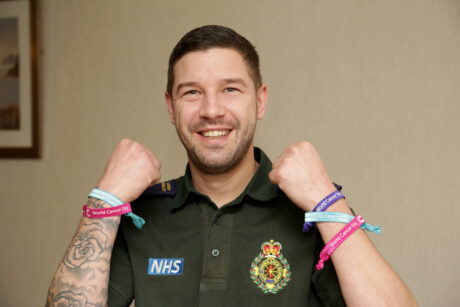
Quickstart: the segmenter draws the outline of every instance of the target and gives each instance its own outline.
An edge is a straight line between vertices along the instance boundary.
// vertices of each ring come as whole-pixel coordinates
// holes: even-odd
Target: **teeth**
[[[211,130],[213,131],[208,131],[202,132],[202,135],[206,137],[215,137],[224,136],[228,134],[229,132],[229,130]]]

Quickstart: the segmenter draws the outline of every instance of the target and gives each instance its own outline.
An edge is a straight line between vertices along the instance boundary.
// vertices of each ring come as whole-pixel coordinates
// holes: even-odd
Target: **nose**
[[[203,97],[202,102],[200,108],[200,116],[212,119],[220,117],[224,115],[224,108],[221,101],[220,100],[217,95],[210,93],[206,93]]]

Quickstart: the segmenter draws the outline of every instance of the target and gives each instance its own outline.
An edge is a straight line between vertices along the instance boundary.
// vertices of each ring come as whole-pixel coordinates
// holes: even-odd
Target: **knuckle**
[[[159,160],[154,156],[151,156],[151,163],[155,169],[161,169],[161,164]]]
[[[311,143],[307,142],[309,141],[303,140],[299,142],[299,146],[300,145],[304,147],[310,147],[311,145]]]
[[[136,151],[134,152],[136,159],[140,159],[142,161],[148,161],[149,159],[149,158],[148,154],[142,151]]]
[[[161,178],[162,177],[160,172],[158,171],[159,172],[154,172],[151,178],[151,183],[154,183],[152,184],[159,182]]]
[[[291,145],[288,149],[288,153],[291,155],[295,155],[298,154],[299,150],[298,146],[296,145],[298,144],[293,144],[295,145]]]
[[[125,146],[129,145],[129,144],[133,142],[129,139],[127,138],[125,138],[123,139],[119,142],[120,145]]]
[[[301,144],[301,145],[305,150],[310,151],[314,151],[315,149],[313,145],[314,144],[309,143],[311,142],[306,141],[302,141]]]
[[[140,143],[133,141],[131,141],[130,145],[133,150],[136,151],[142,152],[144,153],[143,147]]]
[[[275,182],[279,181],[277,179],[277,175],[276,173],[272,171],[273,172],[270,172],[268,176],[270,180],[270,181]]]

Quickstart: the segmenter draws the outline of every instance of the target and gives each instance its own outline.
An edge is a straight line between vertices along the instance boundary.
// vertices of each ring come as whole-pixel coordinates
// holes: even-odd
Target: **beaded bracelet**
[[[88,196],[94,198],[101,200],[105,202],[111,206],[114,207],[120,206],[124,204],[124,202],[115,196],[108,192],[95,188],[90,192]],[[127,216],[131,217],[132,220],[135,226],[140,230],[143,226],[145,224],[145,220],[140,217],[132,212],[131,212],[124,214]]]

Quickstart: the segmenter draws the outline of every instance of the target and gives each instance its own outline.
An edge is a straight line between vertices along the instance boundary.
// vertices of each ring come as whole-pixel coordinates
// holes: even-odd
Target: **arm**
[[[82,217],[78,228],[52,280],[49,290],[46,306],[78,305],[85,306],[107,306],[107,300],[111,255],[120,220],[120,216],[108,218],[94,219]],[[155,156],[145,147],[129,140],[122,140],[117,146],[106,167],[104,174],[98,184],[99,188],[112,194],[126,202],[130,202],[136,199],[149,186],[159,181],[161,177],[159,163]],[[110,207],[106,202],[89,197],[87,206],[93,208]]]
[[[104,305],[107,300],[110,259],[115,238],[120,220],[120,216],[102,219],[91,219],[84,217],[81,220],[78,229],[57,269],[50,286],[46,306],[54,306],[71,305],[79,303],[83,306],[92,304],[98,306]],[[100,200],[89,198],[87,205],[92,208],[111,207]]]
[[[355,232],[332,254],[331,259],[334,265],[339,281],[344,298],[348,306],[416,306],[417,304],[414,298],[404,283],[385,260],[373,244],[364,231],[360,229]],[[325,244],[345,225],[336,223],[317,223],[317,227],[322,237]],[[343,212],[348,214],[352,214],[345,200],[341,199],[336,203],[328,211]]]
[[[417,304],[413,296],[400,278],[386,262],[364,232],[359,229],[340,245],[331,257],[338,277],[342,293],[348,306],[416,306]],[[289,146],[286,150],[273,165],[273,169],[269,176],[270,180],[279,186],[288,197],[298,206],[307,212],[312,211],[315,205],[324,197],[334,191],[335,189],[318,154],[313,146],[305,141]],[[317,225],[324,242],[326,243],[345,226],[337,223],[318,223]],[[345,200],[341,199],[334,204],[328,211],[342,212],[352,214]]]

